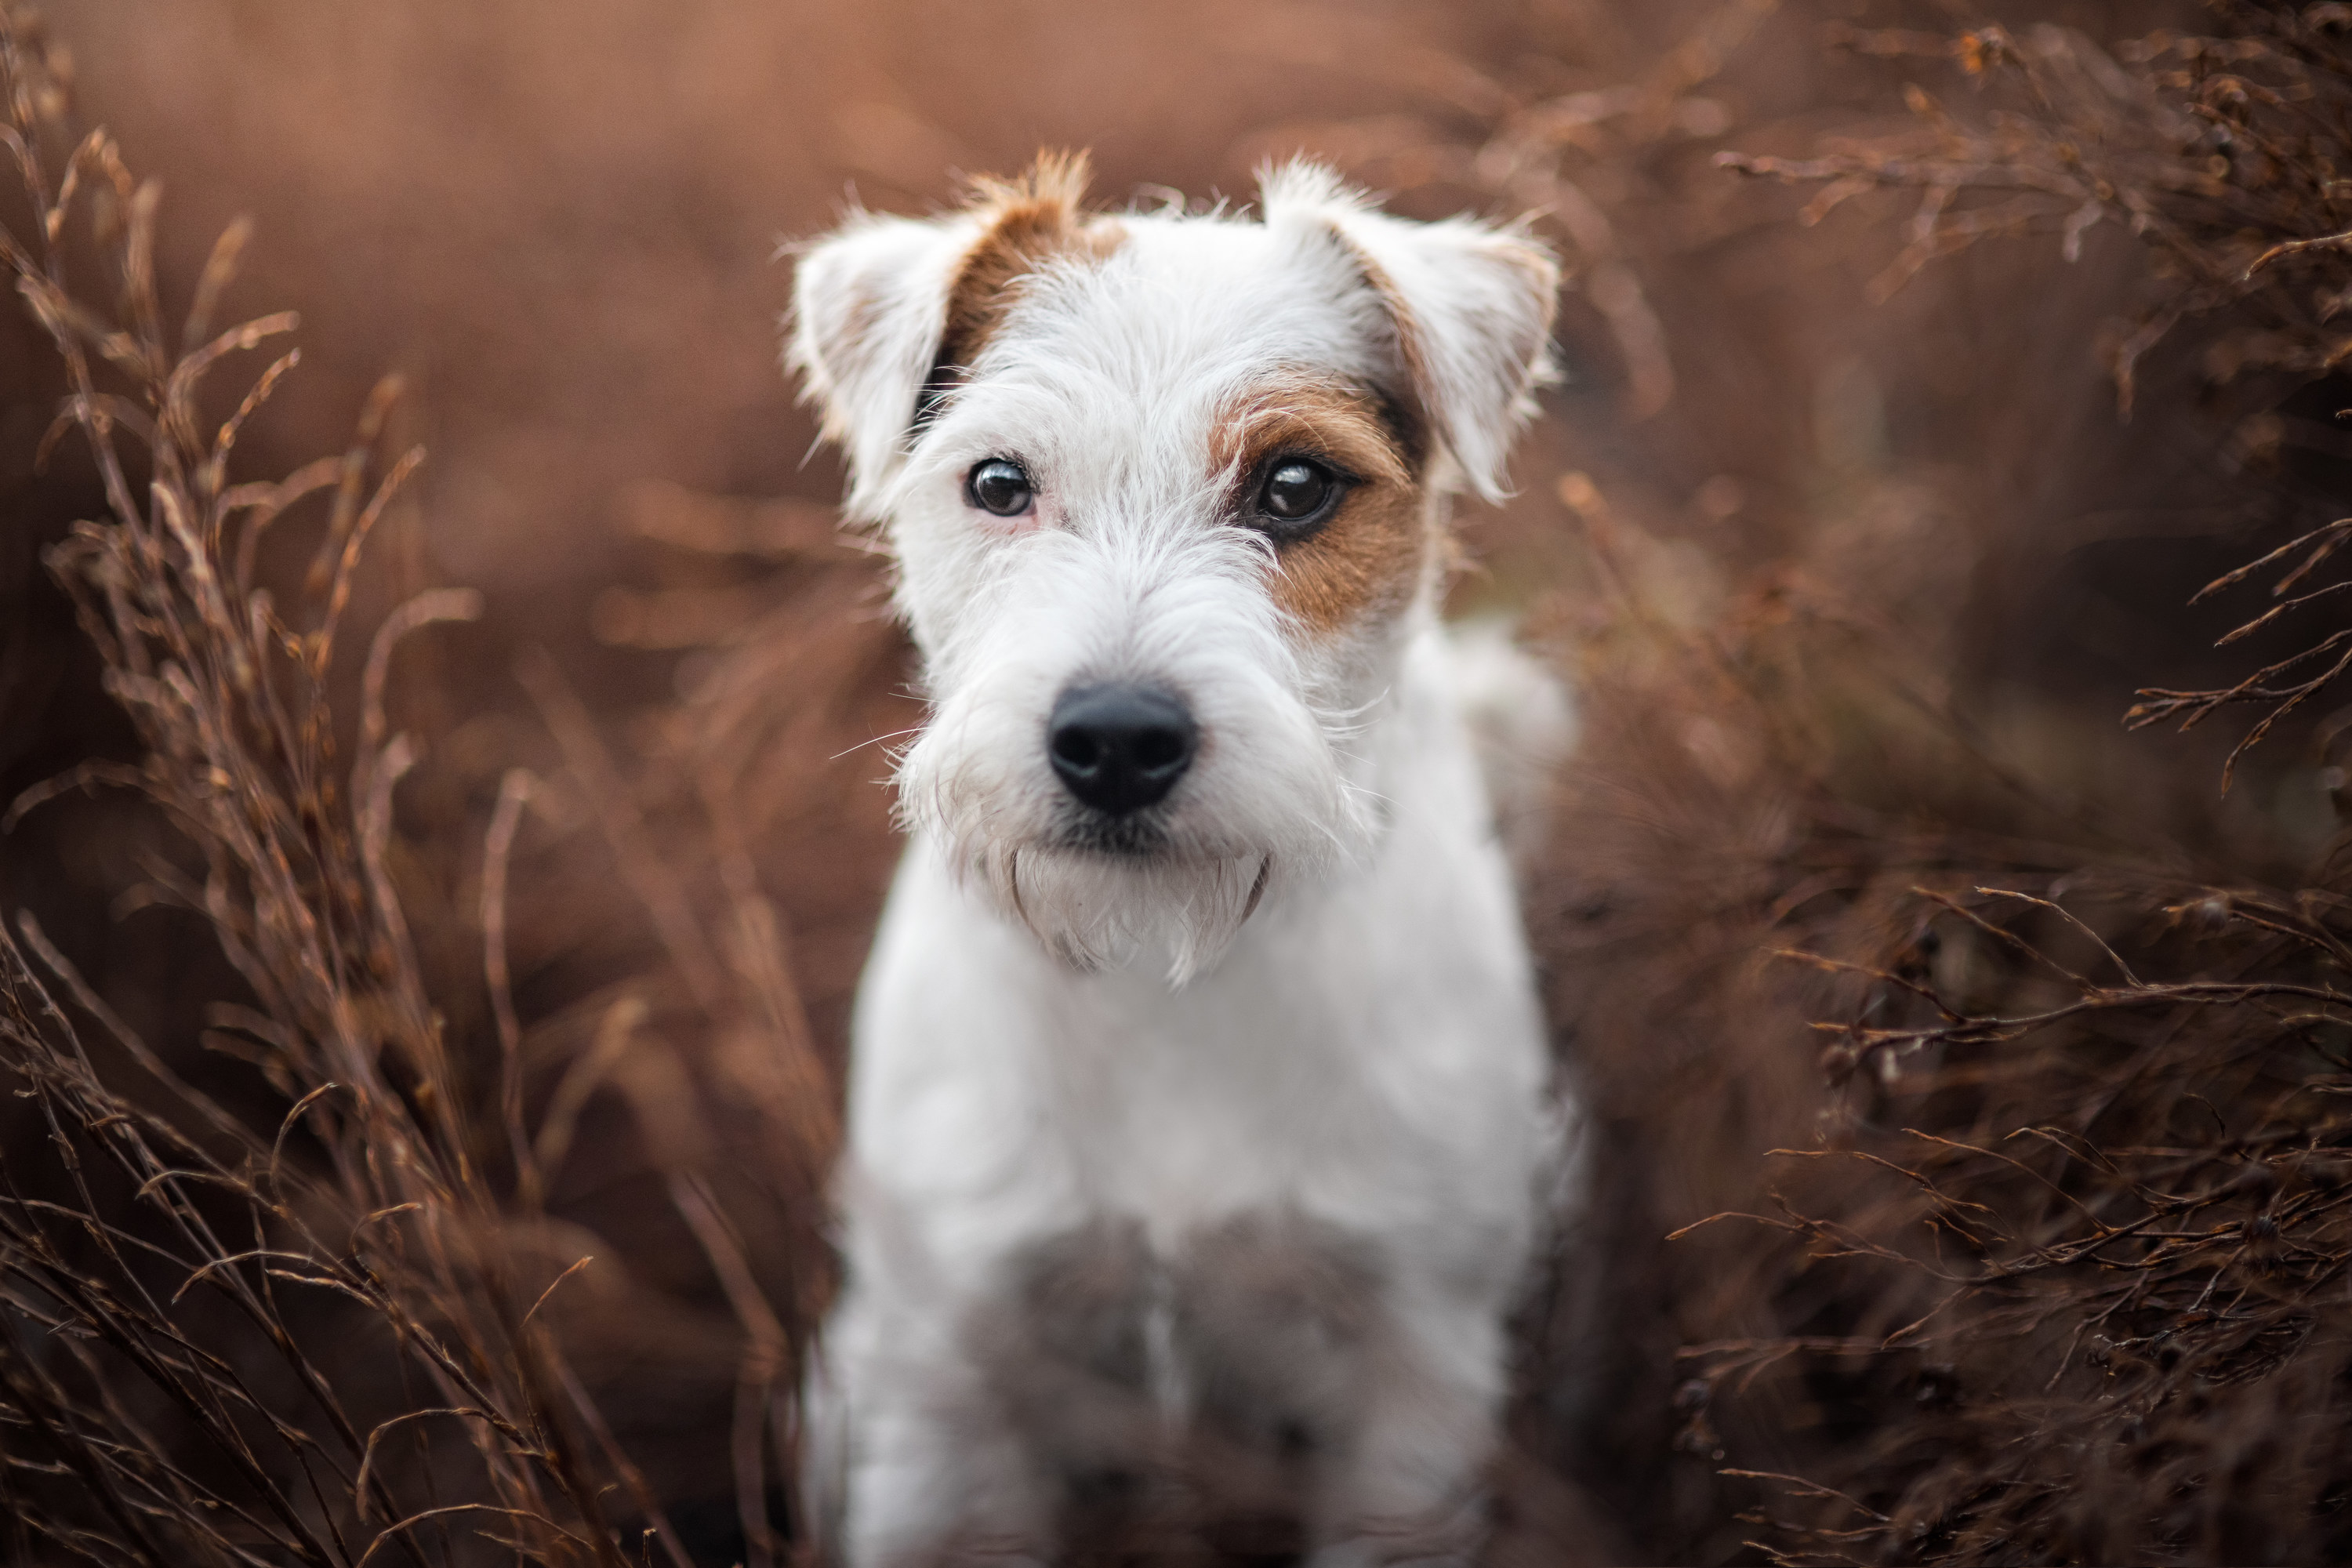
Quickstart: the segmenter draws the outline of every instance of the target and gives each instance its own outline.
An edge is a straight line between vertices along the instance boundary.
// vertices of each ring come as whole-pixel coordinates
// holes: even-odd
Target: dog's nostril
[[[1048,724],[1048,758],[1066,788],[1083,804],[1111,816],[1125,815],[1157,804],[1169,794],[1189,766],[1197,744],[1197,728],[1184,704],[1168,693],[1142,687],[1095,686],[1066,690],[1056,703]]]
[[[1180,764],[1188,759],[1189,747],[1185,737],[1171,728],[1153,728],[1139,732],[1135,739],[1133,752],[1136,763],[1147,772],[1154,772]]]
[[[1052,746],[1053,753],[1058,761],[1077,768],[1093,768],[1101,762],[1102,748],[1095,735],[1085,729],[1066,727],[1055,731]]]

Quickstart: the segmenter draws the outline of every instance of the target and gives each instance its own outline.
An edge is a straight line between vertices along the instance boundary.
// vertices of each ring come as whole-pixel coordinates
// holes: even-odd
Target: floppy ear
[[[838,229],[803,250],[795,273],[787,363],[803,374],[803,399],[819,406],[823,435],[844,447],[851,469],[853,510],[891,468],[913,421],[919,393],[931,368],[944,329],[948,297],[958,262],[972,237],[965,217],[919,220],[857,213]]]
[[[820,405],[823,434],[843,447],[852,468],[851,510],[871,516],[874,501],[929,406],[959,382],[1023,279],[1047,261],[1082,246],[1088,230],[1076,207],[1087,177],[1084,157],[1045,153],[1017,180],[974,180],[965,209],[927,221],[856,213],[840,228],[803,248],[796,271],[787,362],[803,376],[803,398]]]
[[[1261,199],[1266,225],[1339,245],[1383,307],[1415,405],[1471,489],[1491,502],[1507,495],[1505,468],[1510,443],[1535,409],[1532,390],[1556,379],[1549,343],[1561,274],[1552,253],[1527,232],[1464,217],[1424,224],[1386,216],[1328,168],[1301,159],[1261,175]]]

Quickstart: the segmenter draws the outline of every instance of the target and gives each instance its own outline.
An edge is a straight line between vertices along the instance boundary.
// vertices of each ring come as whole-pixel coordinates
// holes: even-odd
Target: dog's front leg
[[[1505,1349],[1492,1311],[1456,1301],[1395,1302],[1388,1333],[1380,1348],[1360,1425],[1317,1500],[1316,1548],[1307,1560],[1307,1568],[1433,1568],[1473,1562],[1488,1530],[1486,1486]]]
[[[845,1568],[944,1568],[972,1562],[1018,1568],[1048,1561],[1052,1522],[1048,1500],[1027,1450],[1008,1428],[999,1402],[960,1345],[951,1313],[940,1300],[884,1302],[868,1291],[852,1293],[829,1324],[822,1407],[812,1411],[812,1436],[832,1451],[813,1457],[813,1502],[834,1516],[826,1556]]]

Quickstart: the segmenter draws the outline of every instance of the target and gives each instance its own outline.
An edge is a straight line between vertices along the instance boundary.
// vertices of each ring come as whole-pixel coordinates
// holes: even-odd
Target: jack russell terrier
[[[1019,180],[979,183],[964,208],[923,220],[858,213],[800,255],[789,356],[849,463],[848,513],[884,534],[930,712],[897,768],[906,849],[856,1005],[842,1204],[847,1280],[810,1376],[808,1487],[824,1550],[856,1567],[1062,1561],[1146,1537],[1339,1564],[1462,1561],[1477,1549],[1506,1377],[1506,1322],[1542,1226],[1563,1139],[1528,951],[1465,707],[1459,660],[1436,616],[1453,492],[1502,496],[1507,449],[1548,374],[1558,267],[1523,228],[1391,218],[1323,167],[1297,162],[1264,176],[1257,213],[1086,210],[1084,160],[1046,155]]]

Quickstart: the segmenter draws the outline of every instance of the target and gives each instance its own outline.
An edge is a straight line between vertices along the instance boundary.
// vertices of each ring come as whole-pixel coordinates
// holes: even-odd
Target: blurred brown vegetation
[[[1572,375],[1519,458],[1517,501],[1465,514],[1458,610],[1513,612],[1577,679],[1586,731],[1529,902],[1566,1063],[1593,1110],[1598,1189],[1530,1307],[1497,1561],[2323,1561],[2352,1551],[2347,897],[2344,626],[2330,556],[2352,483],[2344,247],[2352,211],[2352,15],[2340,5],[1763,0],[775,5],[450,0],[363,9],[266,0],[58,0],[12,33],[21,155],[79,193],[55,235],[15,195],[0,221],[60,296],[0,317],[0,800],[38,792],[0,840],[0,1513],[11,1562],[773,1561],[789,1555],[793,1362],[830,1288],[822,1206],[848,996],[891,861],[884,745],[919,718],[876,559],[834,528],[838,472],[774,367],[780,239],[824,227],[846,197],[916,210],[1047,143],[1091,146],[1101,194],[1247,192],[1259,158],[1318,151],[1413,215],[1537,209],[1575,271],[1560,340]],[[292,308],[303,354],[214,465],[215,440],[270,350],[175,378],[213,331]],[[252,216],[233,282],[214,239]],[[64,396],[86,416],[35,461]]]

